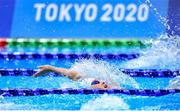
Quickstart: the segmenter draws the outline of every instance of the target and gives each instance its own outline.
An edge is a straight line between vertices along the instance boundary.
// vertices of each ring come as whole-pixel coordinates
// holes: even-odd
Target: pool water
[[[68,94],[62,95],[45,95],[41,96],[21,97],[1,97],[0,107],[3,111],[3,109],[9,109],[7,110],[13,109],[18,110],[22,109],[41,110],[72,110],[87,109],[91,110],[104,109],[114,109],[118,110],[121,109],[134,109],[138,110],[142,109],[157,110],[175,110],[179,109],[180,102],[179,101],[180,94],[176,93],[178,94],[171,94],[163,96],[158,97],[125,95],[124,94],[108,95],[107,94],[101,95],[66,95]],[[27,77],[12,77],[8,76],[10,77],[1,77],[0,86],[0,88],[4,89],[11,88],[28,88],[32,89],[39,88],[45,88],[49,89],[54,88],[58,88],[62,89],[67,87],[76,88],[78,84],[79,83],[75,82],[63,77],[41,77],[37,78]],[[134,78],[137,82],[138,83],[140,88],[143,89],[163,89],[167,86],[170,79],[171,78],[140,78],[136,77],[138,78]],[[110,103],[115,100],[113,99],[117,99],[116,103]],[[98,102],[103,100],[103,103]],[[127,104],[124,107],[123,104]],[[89,103],[89,102],[93,102],[94,103]]]
[[[10,109],[18,110],[120,110],[124,109],[129,110],[180,110],[180,101],[179,103],[180,94],[171,94],[163,96],[155,97],[157,96],[140,96],[120,94],[116,94],[110,95],[106,94],[100,95],[101,94],[79,95],[71,95],[67,94],[61,95],[50,95],[34,96],[4,97],[0,97],[0,110],[12,110]],[[58,88],[62,89],[65,88],[75,88],[73,89],[82,88],[86,88],[79,86],[78,82],[70,80],[64,77],[52,77],[50,73],[46,76],[42,77],[34,78],[30,76],[0,76],[0,89],[17,88],[28,88],[32,89],[39,88],[47,88],[45,89]],[[22,48],[16,48],[10,47],[12,48],[7,48],[0,50],[3,52],[33,52],[39,53],[43,52],[66,53],[114,53],[112,54],[121,53],[141,53],[140,48],[124,48],[112,47],[104,48],[106,47],[98,48],[99,47],[93,48],[75,48],[71,47],[65,48],[53,48],[53,50],[47,48],[43,49],[44,48],[35,49],[20,47]],[[14,69],[18,68],[31,69],[37,69],[38,66],[47,64],[52,65],[59,67],[69,68],[74,65],[74,63],[78,61],[75,59],[35,59],[27,60],[29,59],[24,60],[12,59],[0,59],[0,69],[6,68],[10,68]],[[132,78],[138,83],[139,89],[164,89],[168,86],[169,82],[172,78],[159,78],[137,77]],[[116,66],[118,68],[124,68],[123,64],[127,62],[127,61],[112,59],[107,59],[105,60],[97,60],[100,61],[105,61]],[[99,65],[97,63],[97,68]]]

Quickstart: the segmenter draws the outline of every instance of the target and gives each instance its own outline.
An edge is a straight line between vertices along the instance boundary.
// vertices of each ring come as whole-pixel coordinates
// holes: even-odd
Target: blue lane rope
[[[55,53],[57,54],[49,53],[0,53],[0,59],[73,59],[88,58],[86,59],[90,58],[103,59],[116,59],[129,60],[139,57],[139,54],[122,54],[124,53],[116,54],[90,54],[86,53],[82,54],[69,54]]]
[[[124,94],[128,95],[145,96],[161,96],[165,95],[172,94],[180,93],[180,89],[171,89],[167,90],[161,89],[160,90],[140,89],[127,90],[121,89],[110,89],[106,90],[94,89],[41,89],[37,88],[39,89],[0,89],[0,96],[6,97],[21,96],[35,96],[51,94],[60,94],[58,95],[67,94],[86,94],[84,95],[93,94]]]
[[[172,71],[167,69],[160,70],[156,69],[119,69],[124,73],[130,75],[132,77],[153,77],[151,78],[160,77],[175,77],[180,75],[180,70],[176,70]],[[37,70],[29,69],[0,69],[0,76],[32,76],[33,74],[37,72]],[[53,72],[52,71],[51,76],[60,76],[59,74]]]
[[[127,74],[131,76],[132,77],[154,77],[152,78],[157,77],[173,77],[180,76],[180,70],[176,70],[162,69],[120,69],[122,72]]]

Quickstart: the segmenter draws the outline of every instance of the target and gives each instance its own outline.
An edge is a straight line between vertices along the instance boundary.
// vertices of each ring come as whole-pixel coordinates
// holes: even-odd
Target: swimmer
[[[81,79],[85,79],[84,78],[80,73],[76,71],[71,69],[61,68],[56,67],[48,65],[43,65],[45,66],[40,66],[39,68],[40,70],[32,76],[35,77],[37,77],[47,73],[50,72],[55,72],[59,74],[69,78],[70,79],[76,81]],[[104,89],[102,90],[108,89],[112,89],[116,87],[111,87],[113,86],[107,84],[103,81],[102,80],[98,80],[94,78],[93,80],[92,78],[91,84],[90,82],[91,88],[96,89]],[[114,86],[118,86],[118,84],[111,79],[110,80],[113,84]]]

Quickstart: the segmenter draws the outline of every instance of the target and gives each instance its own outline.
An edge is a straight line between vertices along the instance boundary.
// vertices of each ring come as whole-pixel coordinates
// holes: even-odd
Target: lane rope
[[[77,95],[78,94],[82,94],[86,95],[91,94],[124,94],[128,95],[145,96],[161,96],[171,94],[175,94],[180,93],[180,89],[171,89],[167,90],[163,89],[158,90],[142,89],[135,89],[131,90],[119,89],[110,89],[106,90],[94,89],[43,89],[37,88],[39,89],[0,89],[0,96],[6,97],[23,96],[36,96],[52,94],[60,94],[58,95],[68,94],[72,95],[73,94]]]
[[[29,47],[36,46],[54,46],[94,46],[125,46],[130,47],[130,46],[134,47],[135,46],[141,47],[145,47],[149,44],[145,44],[140,41],[141,40],[133,39],[109,39],[91,39],[26,39],[18,38],[16,39],[0,39],[0,44],[3,44],[9,46],[31,46]]]
[[[142,77],[157,78],[172,78],[178,76],[180,76],[180,70],[176,70],[172,71],[167,69],[162,70],[152,69],[120,69],[123,73],[127,74],[132,77]],[[0,69],[0,76],[31,76],[37,72],[37,70],[29,69]],[[52,72],[51,72],[50,76],[55,76],[53,77],[60,76],[59,74]],[[46,76],[45,74],[44,76]]]
[[[1,52],[0,55],[0,59],[79,59],[83,58],[90,59],[88,58],[103,59],[114,59],[129,60],[134,59],[140,56],[138,55],[140,54],[122,54],[124,53],[116,54],[90,54],[86,53],[82,54],[72,54],[74,53],[70,54],[56,53],[55,54],[51,53],[18,53],[20,52],[11,53]]]

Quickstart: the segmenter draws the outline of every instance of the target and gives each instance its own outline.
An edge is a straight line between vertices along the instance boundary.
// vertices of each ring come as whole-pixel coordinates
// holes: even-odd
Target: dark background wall
[[[14,10],[15,0],[1,0],[0,3],[0,37],[8,37],[10,36],[12,23],[13,15]]]
[[[168,19],[168,23],[170,27],[170,29],[167,29],[167,32],[171,35],[176,35],[180,36],[180,0],[170,0],[169,3]]]

